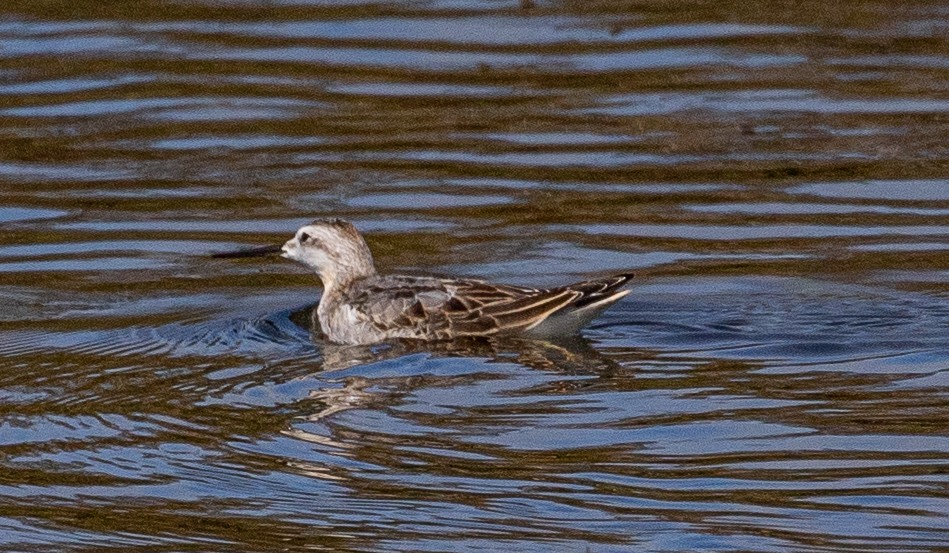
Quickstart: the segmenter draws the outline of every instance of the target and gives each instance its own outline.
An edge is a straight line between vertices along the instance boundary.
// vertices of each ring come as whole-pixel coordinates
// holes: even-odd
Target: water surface
[[[0,8],[0,544],[4,551],[795,551],[941,551],[949,541],[949,395],[949,120],[946,9],[937,2],[854,1],[846,6],[733,2],[236,2],[12,2]],[[311,332],[308,314],[320,295],[317,279],[285,260],[214,260],[209,253],[282,241],[315,216],[345,216],[366,232],[381,270],[483,277],[519,284],[551,285],[615,271],[636,271],[634,292],[572,341],[553,343],[522,340],[351,348],[329,345]]]

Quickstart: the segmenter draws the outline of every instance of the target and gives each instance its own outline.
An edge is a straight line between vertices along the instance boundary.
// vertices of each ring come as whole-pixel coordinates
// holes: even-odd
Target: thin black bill
[[[210,257],[215,258],[227,258],[229,259],[238,258],[263,257],[268,255],[277,254],[281,252],[282,245],[269,245],[225,252],[212,253]]]

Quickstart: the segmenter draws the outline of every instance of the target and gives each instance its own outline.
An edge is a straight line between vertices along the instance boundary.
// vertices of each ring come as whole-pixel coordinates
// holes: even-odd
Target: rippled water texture
[[[520,1],[340,2],[221,0],[6,0],[0,8],[0,551],[513,551],[591,553],[622,551],[945,551],[949,540],[949,13],[943,2]],[[319,297],[317,279],[280,259],[211,259],[209,253],[284,241],[301,224],[319,216],[345,216],[365,231],[382,270],[480,276],[503,282],[549,285],[630,268],[637,273],[632,294],[567,343],[524,341],[341,348],[311,336],[307,314]]]

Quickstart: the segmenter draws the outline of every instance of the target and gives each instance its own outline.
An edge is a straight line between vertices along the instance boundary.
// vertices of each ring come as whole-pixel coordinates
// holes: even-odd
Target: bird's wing
[[[347,298],[347,303],[364,317],[373,326],[378,330],[387,333],[398,331],[408,335],[415,334],[420,337],[430,334],[447,325],[441,309],[452,297],[450,291],[437,279],[405,277],[386,277],[360,287]]]
[[[447,289],[451,291],[454,302],[454,310],[465,309],[471,311],[488,306],[509,302],[542,292],[540,289],[494,284],[482,280],[466,279],[441,279],[440,281]]]
[[[615,290],[627,282],[632,275],[620,275],[551,289],[539,289],[493,284],[478,280],[401,277],[386,277],[359,288],[346,302],[359,311],[377,329],[384,332],[399,330],[401,334],[449,339],[460,336],[481,336],[532,329],[555,313],[569,309],[580,309],[611,297]]]
[[[568,305],[578,297],[579,293],[565,288],[553,289],[540,289],[492,284],[484,281],[459,279],[442,281],[453,296],[442,307],[447,323],[447,332],[454,336],[489,335],[498,333],[515,331],[527,328]]]
[[[442,308],[447,314],[450,331],[455,335],[480,335],[533,329],[556,313],[580,311],[612,303],[628,292],[616,292],[632,278],[633,274],[623,274],[610,277],[586,281],[550,289],[535,289],[492,284],[481,281],[467,281],[463,280],[445,281],[447,289],[454,293]]]

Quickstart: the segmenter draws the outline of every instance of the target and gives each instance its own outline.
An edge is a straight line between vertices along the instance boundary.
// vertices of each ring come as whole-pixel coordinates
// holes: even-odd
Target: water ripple
[[[15,0],[4,4],[0,33],[0,550],[244,551],[325,549],[331,551],[937,551],[945,541],[946,393],[949,363],[946,249],[945,6],[857,1],[842,10],[770,3],[472,2],[441,0],[419,3],[177,1],[40,3]],[[365,232],[380,270],[471,276],[535,286],[633,269],[632,293],[570,341],[506,340],[348,347],[326,343],[311,323],[319,279],[280,258],[220,260],[206,254],[283,241],[302,223],[328,216],[346,217]]]

